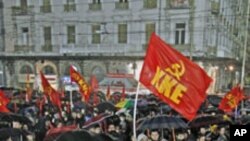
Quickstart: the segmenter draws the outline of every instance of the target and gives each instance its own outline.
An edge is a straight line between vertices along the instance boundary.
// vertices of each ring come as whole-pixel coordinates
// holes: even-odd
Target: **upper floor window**
[[[76,11],[76,5],[75,0],[66,0],[66,4],[64,6],[64,11],[67,12]]]
[[[43,0],[43,4],[42,2],[43,5],[40,7],[40,11],[44,13],[51,13],[51,0]]]
[[[67,43],[70,44],[75,44],[75,26],[67,26]]]
[[[99,44],[101,41],[101,25],[99,24],[95,24],[97,25],[92,25],[92,30],[91,28],[92,32],[92,43],[95,44]]]
[[[127,43],[127,24],[119,24],[118,27],[118,43]]]
[[[157,0],[145,0],[143,1],[144,3],[143,4],[144,8],[149,9],[157,8]]]
[[[146,26],[146,30],[145,28],[146,32],[146,43],[148,43],[152,33],[155,32],[155,23],[147,23]]]
[[[55,73],[54,69],[52,68],[54,67],[52,67],[48,65],[43,68],[43,73],[46,75],[54,75]]]
[[[89,4],[89,9],[95,11],[101,10],[102,8],[101,4],[101,0],[92,0],[92,3]]]
[[[21,35],[21,41],[22,45],[28,45],[29,37],[29,28],[28,27],[24,27],[21,29],[22,35],[21,33],[22,37]]]
[[[33,72],[32,68],[28,65],[23,65],[25,66],[22,66],[19,73],[22,74],[29,74],[33,73]]]
[[[185,44],[185,23],[178,23],[176,24],[175,33],[175,44]]]
[[[46,45],[51,45],[51,27],[45,27],[43,28],[44,32],[44,41]]]
[[[188,8],[189,3],[188,0],[171,0],[171,4],[170,2],[171,6],[171,7],[176,8]]]
[[[21,10],[22,9],[24,9],[28,7],[27,0],[21,0],[20,3]]]
[[[119,1],[115,3],[115,8],[119,10],[124,10],[129,8],[129,4],[128,0],[119,0]]]

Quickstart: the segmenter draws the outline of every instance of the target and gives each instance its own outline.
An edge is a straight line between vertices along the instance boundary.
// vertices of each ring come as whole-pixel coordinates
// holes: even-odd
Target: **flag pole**
[[[243,55],[242,65],[241,80],[241,87],[243,90],[244,86],[244,82],[245,72],[246,56],[247,43],[248,39],[248,32],[249,18],[249,14],[250,0],[248,0],[247,11],[246,23],[245,38],[244,44]],[[240,108],[244,109],[244,101],[242,101],[241,105],[242,107]]]
[[[136,118],[137,108],[137,104],[139,92],[140,86],[140,82],[138,82],[136,94],[134,107],[133,116],[133,135],[136,140],[137,135],[136,134]]]

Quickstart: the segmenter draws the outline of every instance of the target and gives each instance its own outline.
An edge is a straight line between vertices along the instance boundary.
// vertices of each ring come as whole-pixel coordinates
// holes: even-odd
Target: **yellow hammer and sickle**
[[[1,101],[0,104],[1,107],[3,105]]]
[[[178,61],[181,63],[177,64],[179,63],[176,63],[172,65],[171,66],[170,68],[166,68],[165,71],[169,73],[177,79],[180,80],[180,77],[183,76],[184,72],[185,74],[185,67],[183,62],[182,61]]]

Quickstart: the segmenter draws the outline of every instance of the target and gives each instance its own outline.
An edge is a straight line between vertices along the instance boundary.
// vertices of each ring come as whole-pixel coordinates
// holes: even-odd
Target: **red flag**
[[[46,96],[49,97],[53,105],[58,106],[59,109],[61,109],[61,107],[60,94],[49,84],[48,80],[47,80],[42,72],[40,72],[41,79],[42,83],[43,90]]]
[[[87,83],[84,78],[80,75],[80,73],[75,70],[71,65],[70,68],[70,75],[71,81],[73,81],[77,83],[79,87],[81,93],[84,99],[84,100],[88,101],[89,100],[90,90],[90,89]]]
[[[125,85],[123,85],[122,90],[121,99],[122,101],[125,100],[126,96],[125,89]]]
[[[223,110],[225,112],[230,112],[235,108],[236,108],[240,101],[244,99],[245,97],[243,93],[243,90],[239,87],[241,86],[235,86],[231,91],[227,93],[221,101],[219,105],[219,109]]]
[[[5,96],[4,92],[0,90],[0,112],[11,112],[9,110],[6,106],[9,102],[10,100]]]
[[[144,85],[150,90],[158,97],[190,121],[196,116],[196,113],[199,108],[201,104],[206,98],[206,91],[210,84],[212,80],[206,73],[205,71],[196,64],[191,61],[169,45],[162,40],[154,32],[151,37],[140,76],[140,82]]]
[[[106,99],[107,101],[110,100],[110,85],[108,85],[106,95]]]
[[[90,81],[91,85],[91,91],[94,92],[92,91],[97,91],[99,86],[98,87],[98,82],[95,75],[92,75],[91,78],[91,83]]]

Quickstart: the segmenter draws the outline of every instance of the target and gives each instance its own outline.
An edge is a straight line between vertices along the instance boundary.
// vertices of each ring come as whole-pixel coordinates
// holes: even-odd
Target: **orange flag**
[[[61,105],[60,94],[49,84],[48,80],[47,80],[42,72],[40,72],[41,79],[42,83],[43,90],[45,95],[50,98],[50,102],[51,101],[53,105],[58,106],[59,109],[61,109]]]
[[[5,95],[3,91],[0,91],[0,112],[10,112],[8,108],[6,106],[9,102],[10,101]]]
[[[30,86],[30,77],[29,72],[27,72],[26,83],[26,100],[28,103],[31,99],[32,95],[32,88]]]
[[[169,105],[179,113],[185,117],[186,119],[191,120],[195,117],[198,110],[200,106],[206,98],[206,91],[210,84],[212,80],[206,73],[205,71],[196,64],[184,56],[161,39],[154,32],[151,37],[150,41],[144,61],[143,67],[140,76],[140,82],[150,90],[158,97],[163,101]]]
[[[88,101],[89,100],[90,90],[90,89],[87,83],[84,78],[80,75],[80,73],[75,70],[71,65],[70,68],[70,75],[71,81],[73,81],[77,83],[78,85],[83,98],[84,98],[85,101]]]
[[[231,91],[227,93],[221,101],[219,105],[219,109],[223,110],[225,112],[230,112],[234,109],[236,108],[240,101],[244,99],[245,97],[243,93],[244,93],[242,89],[241,90],[240,86],[237,85],[236,87],[235,85],[234,89],[233,87]]]

